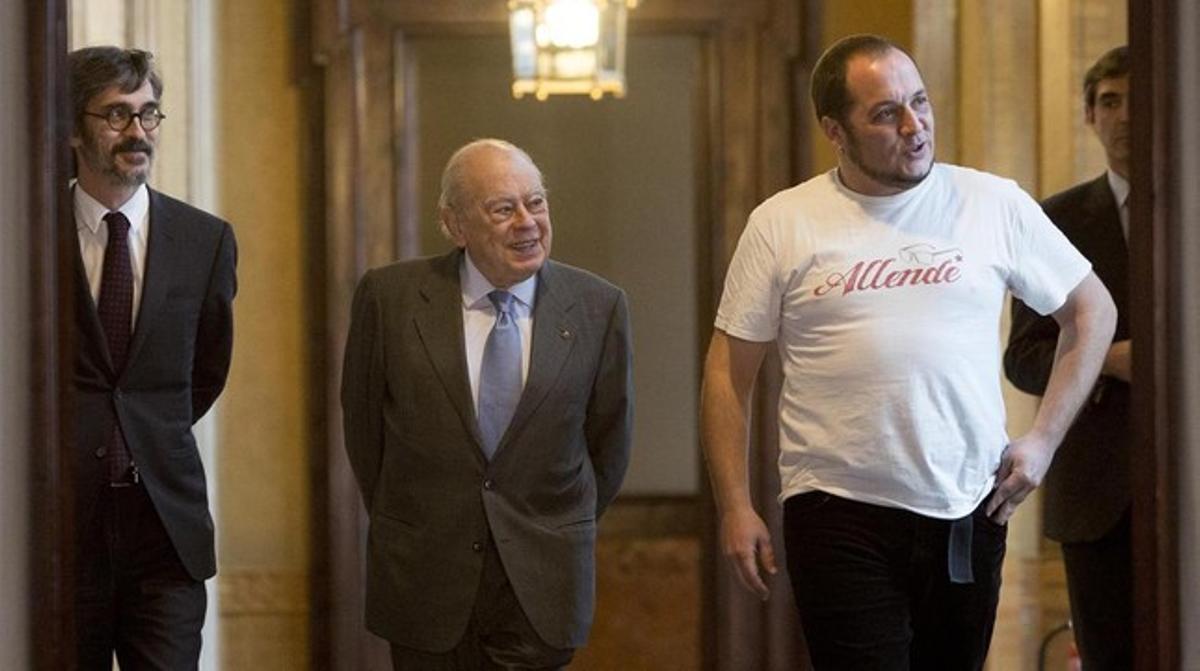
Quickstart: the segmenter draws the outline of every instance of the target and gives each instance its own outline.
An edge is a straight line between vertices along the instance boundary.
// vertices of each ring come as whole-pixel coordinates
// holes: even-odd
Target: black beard
[[[849,161],[864,174],[879,183],[902,190],[906,190],[917,186],[928,176],[932,169],[933,161],[931,160],[926,171],[918,176],[909,176],[902,173],[879,170],[867,165],[862,161],[858,143],[853,135],[847,134],[848,140],[846,144],[846,156]]]

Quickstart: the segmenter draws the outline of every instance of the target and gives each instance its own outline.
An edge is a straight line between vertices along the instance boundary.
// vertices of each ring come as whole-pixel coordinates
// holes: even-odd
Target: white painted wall
[[[29,394],[29,354],[28,321],[23,316],[29,314],[30,269],[27,261],[29,245],[27,219],[30,183],[28,177],[28,132],[24,105],[6,103],[4,115],[0,115],[0,203],[4,204],[6,214],[0,228],[0,313],[7,316],[0,321],[0,425],[0,539],[0,593],[0,669],[22,669],[30,666],[29,591],[29,546],[20,540],[29,537]],[[12,93],[10,102],[24,100],[27,88],[24,3],[0,2],[0,90]]]

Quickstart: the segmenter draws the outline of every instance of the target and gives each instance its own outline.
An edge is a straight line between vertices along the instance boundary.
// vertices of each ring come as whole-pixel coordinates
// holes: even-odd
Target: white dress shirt
[[[1112,170],[1108,168],[1107,172],[1108,182],[1115,198],[1118,209],[1123,232],[1126,240],[1128,241],[1129,222],[1128,203],[1128,197],[1130,190],[1130,184],[1125,178],[1116,173]]]
[[[496,289],[477,268],[468,253],[463,254],[464,262],[460,267],[460,281],[462,296],[464,337],[472,398],[478,414],[480,372],[485,345],[496,319],[496,310],[487,294]],[[522,352],[522,385],[527,380],[530,360],[533,320],[532,313],[536,292],[537,274],[507,289],[516,299],[515,303],[516,323],[520,331]]]
[[[73,187],[74,211],[83,265],[91,295],[95,304],[99,301],[105,251],[108,240],[108,226],[103,217],[111,211],[90,195],[76,183]],[[149,197],[147,188],[143,183],[118,210],[130,221],[128,241],[133,279],[133,295],[131,329],[135,328],[143,288],[149,227]]]

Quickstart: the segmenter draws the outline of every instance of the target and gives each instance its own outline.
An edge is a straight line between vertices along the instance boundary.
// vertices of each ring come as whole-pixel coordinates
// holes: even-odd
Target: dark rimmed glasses
[[[104,113],[84,112],[85,115],[100,118],[105,120],[110,129],[118,133],[123,132],[130,126],[134,118],[138,119],[144,131],[153,131],[167,117],[156,107],[144,109],[139,112],[134,112],[130,109],[125,107],[113,107]]]

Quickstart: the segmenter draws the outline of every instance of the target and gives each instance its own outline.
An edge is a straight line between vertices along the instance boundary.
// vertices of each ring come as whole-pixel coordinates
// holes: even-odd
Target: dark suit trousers
[[[1116,526],[1096,541],[1062,544],[1074,632],[1084,669],[1091,671],[1119,671],[1133,668],[1133,646],[1132,575],[1130,512],[1128,508]]]
[[[201,632],[206,606],[204,582],[193,580],[183,566],[143,485],[103,488],[90,519],[77,520],[82,525],[77,556],[76,614],[78,669],[110,671],[114,652],[123,671],[160,670],[174,671],[197,668],[201,644]]]
[[[394,671],[434,671],[557,670],[565,668],[573,658],[574,650],[553,648],[542,641],[533,628],[518,601],[506,574],[497,549],[489,536],[484,551],[485,555],[480,584],[466,632],[458,645],[447,653],[431,653],[395,645],[391,646]]]

